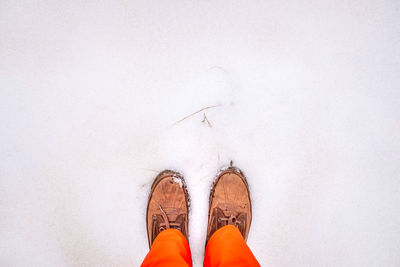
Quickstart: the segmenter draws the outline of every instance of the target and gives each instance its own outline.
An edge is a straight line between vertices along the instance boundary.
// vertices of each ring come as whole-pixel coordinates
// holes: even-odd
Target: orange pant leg
[[[204,263],[204,267],[223,267],[227,266],[232,267],[246,267],[261,266],[258,262],[247,245],[238,229],[232,225],[228,225],[221,228],[214,233],[209,240],[206,247],[205,254]]]
[[[165,267],[169,267],[173,266],[180,267],[191,267],[192,265],[191,253],[190,248],[188,242],[184,236],[179,230],[173,229],[168,229],[163,231],[158,235],[154,241],[152,246],[149,252],[145,258],[141,266],[144,267],[150,266]]]

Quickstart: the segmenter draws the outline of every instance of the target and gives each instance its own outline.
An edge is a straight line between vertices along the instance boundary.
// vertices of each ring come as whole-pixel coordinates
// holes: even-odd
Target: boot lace
[[[226,225],[232,225],[236,227],[237,227],[243,223],[243,222],[237,219],[237,217],[232,214],[228,217],[222,218],[218,218],[218,222],[225,222]]]
[[[159,232],[160,232],[167,229],[176,229],[180,231],[181,231],[181,225],[178,223],[169,222],[169,221],[168,217],[166,213],[163,209],[161,205],[159,205],[159,208],[161,212],[161,214],[163,218],[164,222],[159,224]]]

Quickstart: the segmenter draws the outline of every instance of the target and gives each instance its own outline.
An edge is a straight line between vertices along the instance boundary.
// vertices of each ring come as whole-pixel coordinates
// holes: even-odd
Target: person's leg
[[[150,252],[148,253],[141,266],[146,267],[154,266],[161,267],[163,266],[190,267],[192,266],[191,254],[188,242],[184,236],[179,230],[173,229],[169,229],[163,231],[157,236],[152,245]]]
[[[260,266],[255,257],[247,245],[242,236],[238,228],[232,225],[226,225],[218,230],[212,235],[207,244],[205,252],[204,263],[204,267],[222,267],[226,266],[233,267],[238,266],[242,267],[251,266]]]
[[[247,266],[260,266],[256,259],[250,250],[246,243],[252,218],[250,195],[246,178],[240,170],[231,166],[219,174],[211,190],[209,204],[209,210],[205,257],[204,262],[204,267],[220,267],[229,266],[231,267],[238,266],[242,267]]]
[[[150,251],[143,262],[142,266],[192,266],[190,248],[187,240],[188,228],[188,195],[183,177],[178,173],[167,170],[160,173],[156,178],[152,185],[148,203],[146,216],[148,239]]]

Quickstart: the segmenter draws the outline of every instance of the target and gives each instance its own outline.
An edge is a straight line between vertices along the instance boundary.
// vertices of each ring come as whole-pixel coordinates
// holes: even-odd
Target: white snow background
[[[167,168],[178,170],[185,176],[192,201],[189,229],[194,266],[201,266],[204,252],[209,190],[215,174],[231,160],[248,176],[253,202],[253,219],[248,243],[262,266],[400,266],[400,1],[289,1],[285,0],[257,1],[77,1],[1,0],[0,9],[0,266],[139,266],[148,251],[145,223],[145,209],[150,186],[157,173]],[[180,119],[203,108],[217,105],[177,123]],[[205,113],[211,125],[202,121]]]

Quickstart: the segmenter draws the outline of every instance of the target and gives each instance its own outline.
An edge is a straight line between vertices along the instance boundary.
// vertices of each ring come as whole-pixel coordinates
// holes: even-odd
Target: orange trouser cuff
[[[258,262],[244,240],[239,230],[234,226],[230,225],[226,225],[218,230],[212,235],[207,244],[205,252],[204,263],[204,267],[227,267],[225,266],[234,267],[246,267],[261,266]]]
[[[231,225],[227,225],[216,231],[209,240],[206,247],[204,259],[204,267],[240,267],[247,267],[260,266],[256,259],[247,245],[238,229]],[[188,242],[184,236],[180,231],[173,229],[163,230],[156,238],[149,252],[141,265],[143,267],[152,266],[163,267],[170,266],[183,267],[192,266],[191,254]]]
[[[179,267],[185,267],[192,266],[192,262],[190,248],[188,242],[184,236],[179,230],[173,229],[168,229],[161,232],[156,238],[153,243],[149,253],[148,253],[141,266],[143,267],[147,266],[168,267],[174,266]]]

